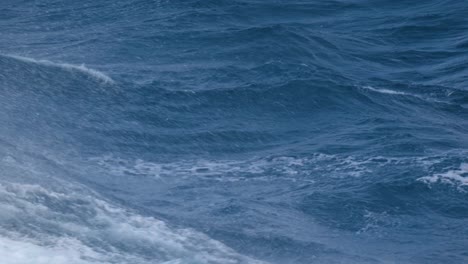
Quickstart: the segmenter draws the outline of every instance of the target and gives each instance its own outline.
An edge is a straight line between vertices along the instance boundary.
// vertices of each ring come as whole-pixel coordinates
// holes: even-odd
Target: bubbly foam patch
[[[454,184],[460,186],[468,186],[468,163],[462,163],[458,169],[455,169],[449,170],[443,173],[439,173],[428,176],[422,177],[417,180],[419,180],[423,182],[431,184],[441,182],[439,183]]]
[[[6,237],[2,237],[0,240],[0,254],[2,259],[2,263],[9,264],[27,264],[31,263],[40,264],[94,264],[106,262],[106,257],[77,241],[72,239],[58,239],[53,246],[40,245],[39,241],[26,240],[21,238],[13,239]]]
[[[4,55],[4,56],[16,59],[25,62],[37,64],[51,67],[55,67],[64,69],[70,71],[77,71],[88,75],[102,82],[111,84],[115,82],[112,78],[101,72],[87,67],[83,64],[79,65],[70,64],[66,63],[60,63],[54,62],[47,60],[38,60],[31,58],[14,55]]]
[[[8,264],[45,263],[49,264],[74,263],[78,264],[99,263],[217,263],[260,263],[260,262],[238,254],[233,250],[201,233],[188,229],[170,227],[164,222],[151,217],[142,216],[111,204],[89,192],[65,189],[60,191],[47,189],[39,185],[10,183],[1,182],[0,187],[0,254],[3,263]]]

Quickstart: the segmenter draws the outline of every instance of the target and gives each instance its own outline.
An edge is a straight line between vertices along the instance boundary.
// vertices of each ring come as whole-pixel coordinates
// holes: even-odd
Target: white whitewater
[[[166,223],[152,217],[142,216],[102,200],[90,193],[67,189],[60,191],[49,190],[39,185],[10,183],[0,181],[0,208],[2,212],[0,216],[0,247],[1,263],[10,264],[29,264],[34,258],[34,263],[60,264],[131,263],[138,264],[161,263],[184,263],[201,264],[230,263],[235,264],[264,263],[239,254],[225,245],[203,234],[191,229],[169,227]],[[9,224],[23,227],[16,231],[11,229]]]

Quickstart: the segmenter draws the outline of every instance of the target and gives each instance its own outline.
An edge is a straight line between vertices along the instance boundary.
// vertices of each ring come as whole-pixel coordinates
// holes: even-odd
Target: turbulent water
[[[468,263],[468,2],[460,0],[395,1],[385,0],[262,1],[256,0],[199,0],[177,1],[151,0],[1,0],[0,11],[0,254],[2,264],[25,264],[156,263],[177,264],[214,263]]]

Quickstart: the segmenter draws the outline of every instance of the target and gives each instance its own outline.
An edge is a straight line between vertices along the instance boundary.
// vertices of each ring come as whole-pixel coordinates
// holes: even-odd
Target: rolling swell
[[[462,1],[326,1],[319,2],[199,1],[178,2],[137,0],[127,1],[64,1],[6,2],[2,11],[0,52],[0,118],[0,253],[13,263],[26,263],[33,258],[44,263],[257,263],[255,259],[275,263],[466,263],[467,176],[468,94],[466,87],[466,15],[468,6]]]

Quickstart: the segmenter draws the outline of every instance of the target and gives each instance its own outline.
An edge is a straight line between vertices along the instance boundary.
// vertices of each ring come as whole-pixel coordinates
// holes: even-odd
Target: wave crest
[[[67,63],[60,63],[54,62],[47,60],[37,60],[32,58],[14,55],[3,55],[1,56],[12,58],[23,62],[32,63],[45,66],[51,67],[55,67],[63,69],[70,71],[77,71],[83,73],[92,77],[97,80],[101,81],[108,84],[112,84],[116,82],[112,78],[100,71],[86,67],[84,64],[78,65],[71,64]]]

